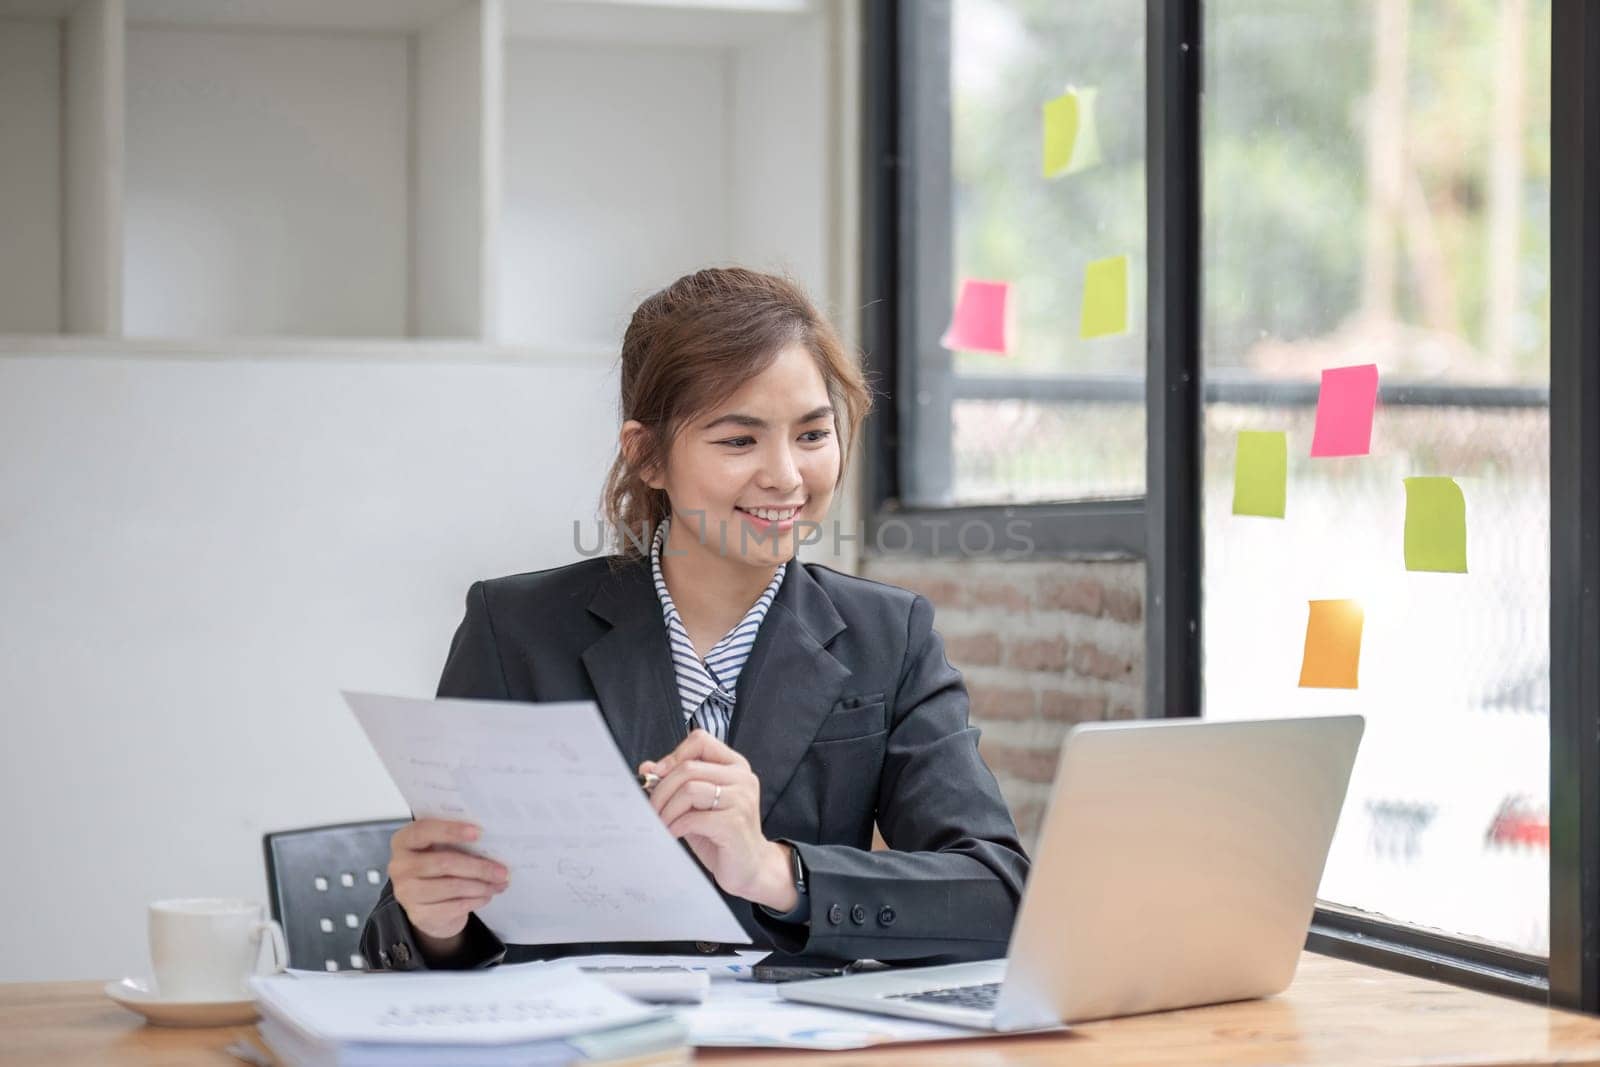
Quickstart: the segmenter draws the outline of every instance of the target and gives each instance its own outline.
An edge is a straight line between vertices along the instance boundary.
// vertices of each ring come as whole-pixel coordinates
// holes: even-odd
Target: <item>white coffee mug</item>
[[[247,981],[251,975],[283,972],[289,958],[283,932],[277,922],[266,918],[261,904],[241,899],[191,898],[156,901],[149,905],[149,945],[157,988],[162,999],[178,1001],[231,1001],[250,997]],[[264,960],[263,942],[271,945],[270,960]]]

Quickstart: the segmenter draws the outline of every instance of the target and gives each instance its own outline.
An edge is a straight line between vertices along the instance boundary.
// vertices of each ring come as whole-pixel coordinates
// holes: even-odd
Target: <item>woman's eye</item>
[[[831,434],[832,430],[813,430],[801,434],[801,440],[809,444],[817,444],[827,439]],[[718,444],[734,447],[745,447],[755,443],[753,438],[747,436],[721,440]]]

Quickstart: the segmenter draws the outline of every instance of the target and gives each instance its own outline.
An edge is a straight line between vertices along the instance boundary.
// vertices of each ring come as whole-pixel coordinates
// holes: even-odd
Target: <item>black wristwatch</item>
[[[790,851],[790,870],[797,893],[797,901],[795,906],[786,912],[779,912],[763,904],[757,906],[766,914],[790,923],[809,925],[811,911],[804,863],[796,846],[787,840],[779,842]]]
[[[805,870],[798,848],[791,843],[788,846],[790,850],[790,864],[795,886],[799,895],[803,897],[808,895]]]

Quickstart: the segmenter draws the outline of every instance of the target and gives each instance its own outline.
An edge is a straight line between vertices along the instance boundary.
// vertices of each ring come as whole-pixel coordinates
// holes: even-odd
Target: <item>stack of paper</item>
[[[571,967],[553,967],[499,971],[394,973],[351,975],[276,975],[251,980],[263,1018],[258,1027],[263,1039],[282,1063],[294,1065],[441,1064],[492,1064],[674,1063],[687,1061],[686,1028],[677,1018],[613,992],[602,982]]]

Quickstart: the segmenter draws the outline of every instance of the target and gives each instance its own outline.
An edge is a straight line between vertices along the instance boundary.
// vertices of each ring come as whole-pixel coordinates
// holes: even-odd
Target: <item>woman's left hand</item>
[[[683,838],[725,892],[783,912],[791,910],[799,903],[788,858],[788,846],[768,840],[761,829],[760,783],[746,759],[704,729],[695,729],[673,752],[659,760],[641,763],[639,773],[656,774],[660,779],[650,793],[650,801],[674,837]]]

